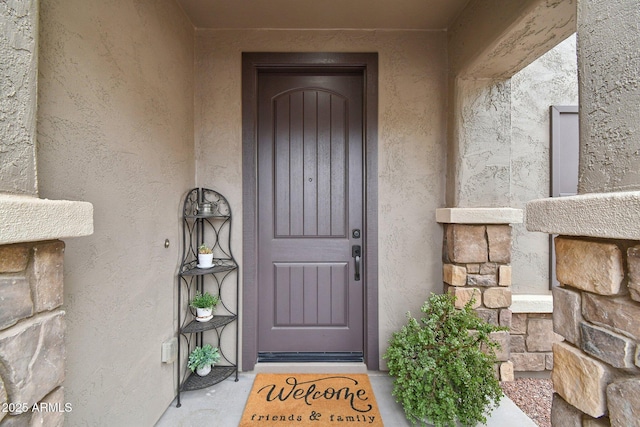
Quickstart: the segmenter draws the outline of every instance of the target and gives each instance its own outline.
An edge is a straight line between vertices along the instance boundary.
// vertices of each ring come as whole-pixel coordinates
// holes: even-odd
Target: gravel
[[[514,381],[500,383],[504,393],[508,397],[528,416],[540,427],[551,427],[551,407],[553,392],[551,379],[518,378]]]

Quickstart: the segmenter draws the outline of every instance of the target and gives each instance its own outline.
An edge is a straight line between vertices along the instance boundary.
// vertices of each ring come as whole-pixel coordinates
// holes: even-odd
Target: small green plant
[[[217,305],[219,301],[219,297],[217,295],[213,295],[208,292],[202,294],[197,290],[196,293],[190,304],[191,307],[196,308],[213,308]]]
[[[197,347],[190,353],[187,367],[192,371],[196,371],[196,369],[201,369],[209,365],[213,365],[219,361],[220,357],[219,349],[212,347],[209,343],[201,347]]]
[[[205,244],[201,244],[198,248],[198,253],[203,254],[211,254],[213,253],[211,248]]]
[[[423,315],[419,321],[407,313],[408,323],[399,331],[394,333],[384,357],[388,362],[389,374],[395,377],[393,395],[403,406],[407,418],[414,426],[418,423],[432,423],[436,426],[455,426],[456,420],[466,426],[474,426],[480,422],[486,423],[486,417],[497,405],[503,394],[494,369],[496,361],[495,351],[500,345],[490,339],[490,333],[506,329],[491,325],[479,318],[472,308],[472,300],[461,309],[455,308],[455,297],[449,294],[432,294],[421,308]]]

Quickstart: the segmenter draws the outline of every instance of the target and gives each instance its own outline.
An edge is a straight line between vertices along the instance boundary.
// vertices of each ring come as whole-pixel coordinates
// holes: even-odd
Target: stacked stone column
[[[535,372],[549,374],[553,368],[553,361],[552,346],[555,342],[559,342],[564,339],[553,331],[553,326],[552,313],[518,313],[514,312],[510,332],[511,356],[515,372],[527,373],[525,375],[530,375]],[[516,311],[513,307],[511,311]]]
[[[566,340],[553,346],[554,364],[552,376],[555,392],[552,409],[552,425],[557,426],[640,426],[640,366],[638,345],[640,341],[640,297],[639,293],[640,213],[640,133],[638,129],[638,117],[640,113],[640,41],[637,24],[640,20],[640,9],[634,0],[578,0],[577,5],[577,26],[580,109],[580,151],[578,195],[527,202],[527,230],[564,236],[556,238],[556,275],[562,286],[554,291],[554,327]]]
[[[509,308],[512,302],[511,283],[511,226],[507,224],[445,224],[443,262],[443,279],[446,291],[456,296],[456,305],[461,308],[473,299],[473,307],[481,317],[490,323],[511,328],[513,314]],[[500,344],[501,349],[497,354],[501,380],[513,380],[513,365],[510,359],[510,339],[508,331],[493,333],[493,339]]]
[[[65,330],[64,313],[60,308],[63,301],[63,260],[64,244],[61,240],[35,243],[4,245],[0,246],[0,409],[0,425],[30,425],[63,426],[64,411],[71,408],[65,407],[62,386],[64,378],[64,334]]]
[[[554,290],[554,330],[565,337],[565,342],[554,344],[553,350],[555,363],[552,375],[555,392],[552,411],[552,425],[639,426],[640,420],[640,242],[625,240],[591,239],[574,237],[559,237],[555,239],[557,262],[557,277],[562,286]]]

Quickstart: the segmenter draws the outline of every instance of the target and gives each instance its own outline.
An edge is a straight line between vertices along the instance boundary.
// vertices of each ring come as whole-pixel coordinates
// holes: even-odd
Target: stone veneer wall
[[[639,426],[640,419],[640,241],[569,237],[560,236],[555,239],[557,259],[557,277],[562,286],[554,290],[554,330],[565,337],[565,342],[553,344],[553,352],[556,362],[552,375],[555,391],[552,410],[552,422],[554,426],[579,426],[583,425],[612,426]]]
[[[510,331],[510,341],[511,359],[515,372],[522,372],[524,377],[528,375],[525,373],[540,372],[544,372],[550,374],[553,367],[553,358],[552,347],[553,343],[562,341],[562,337],[556,334],[553,330],[553,324],[552,313],[513,313]]]
[[[511,226],[507,224],[445,224],[445,230],[443,278],[446,291],[456,296],[456,304],[461,307],[474,297],[475,301],[473,306],[482,318],[491,324],[508,327],[510,331],[494,333],[494,338],[502,347],[498,354],[500,379],[504,381],[513,381],[516,372],[550,372],[553,366],[552,344],[563,339],[553,332],[553,322],[551,313],[513,313],[510,307],[512,303],[511,283],[512,269],[510,265],[511,259]]]
[[[65,357],[64,336],[65,330],[64,311],[60,308],[63,302],[63,260],[64,244],[61,240],[39,242],[0,245],[0,426],[29,425],[63,426],[64,411],[73,409],[64,405],[64,394],[62,386],[65,374]]]
[[[512,313],[509,309],[512,300],[511,289],[511,226],[507,224],[491,225],[457,224],[445,224],[443,260],[443,279],[446,291],[456,296],[456,306],[463,307],[473,298],[473,306],[480,317],[493,324],[510,327],[512,323]],[[494,332],[493,337],[502,347],[496,354],[500,362],[499,371],[501,380],[513,380],[513,365],[510,359],[510,341],[508,331]]]

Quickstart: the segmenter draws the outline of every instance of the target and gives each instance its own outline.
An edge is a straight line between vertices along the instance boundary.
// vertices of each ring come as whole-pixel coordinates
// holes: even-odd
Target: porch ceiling
[[[253,29],[257,28],[288,29],[400,29],[445,30],[470,0],[176,0],[182,7],[193,24],[197,28],[224,29]]]

